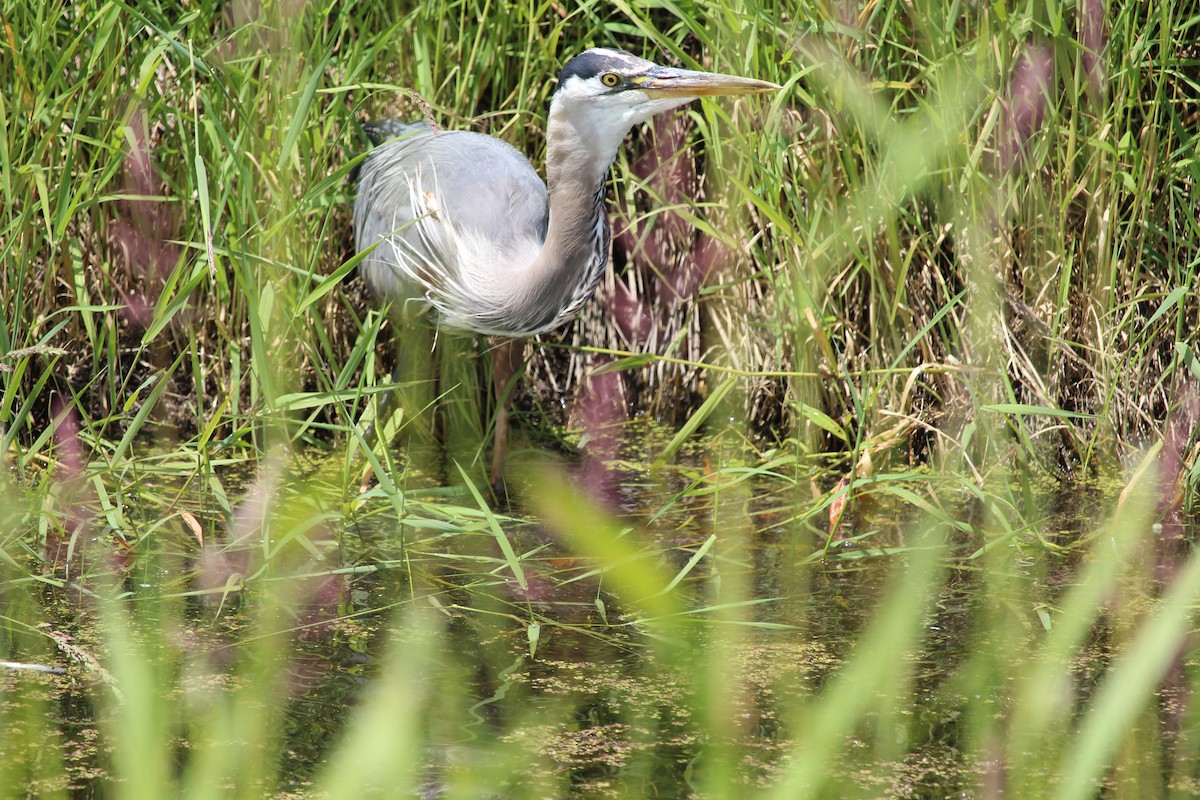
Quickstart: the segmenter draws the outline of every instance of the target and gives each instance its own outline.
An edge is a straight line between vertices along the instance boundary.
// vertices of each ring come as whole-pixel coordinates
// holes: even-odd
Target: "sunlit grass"
[[[1196,30],[1200,14],[1177,6],[982,8],[880,2],[837,18],[826,5],[502,5],[467,0],[399,9],[378,3],[152,6],[96,3],[0,4],[0,446],[0,657],[3,796],[414,796],[439,789],[448,797],[1096,797],[1193,797],[1197,770],[1192,646],[1197,564],[1181,523],[1195,496]],[[423,335],[374,310],[354,275],[347,214],[365,118],[430,115],[442,127],[487,130],[539,159],[552,76],[568,55],[592,44],[624,47],[663,61],[749,75],[785,86],[775,98],[696,103],[676,122],[636,132],[613,172],[619,274],[570,332],[537,348],[523,393],[509,509],[495,509],[483,481],[488,425],[474,342],[440,336],[439,393],[402,372],[398,403],[391,375],[396,352],[430,352]],[[653,336],[621,320],[616,296],[655,319]],[[668,289],[703,262],[712,270],[677,303]],[[444,448],[422,446],[416,431],[441,431]],[[631,408],[668,423],[625,422]],[[1063,500],[1062,477],[1087,477]]]

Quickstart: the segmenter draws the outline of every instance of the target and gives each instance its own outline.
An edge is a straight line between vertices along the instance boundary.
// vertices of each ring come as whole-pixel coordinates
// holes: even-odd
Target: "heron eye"
[[[601,75],[600,79],[603,84],[608,87],[616,87],[620,82],[620,77],[614,73],[606,73]]]

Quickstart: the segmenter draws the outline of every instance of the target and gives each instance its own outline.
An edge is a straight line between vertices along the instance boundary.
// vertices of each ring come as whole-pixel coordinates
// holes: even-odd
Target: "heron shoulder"
[[[434,132],[426,128],[383,144],[372,151],[362,166],[356,205],[393,217],[397,203],[408,198],[412,187],[418,187],[419,198],[428,198],[437,204],[428,211],[444,210],[445,216],[457,226],[478,230],[487,235],[510,235],[515,231],[539,230],[544,237],[546,209],[546,186],[524,155],[507,143],[485,134],[465,131]]]
[[[489,286],[501,288],[534,259],[545,238],[548,224],[547,188],[523,154],[505,142],[480,133],[461,131],[435,132],[418,129],[374,148],[362,165],[354,210],[356,243],[360,250],[386,239],[364,262],[360,271],[377,294],[392,297],[425,297],[439,309],[446,324],[477,329],[481,322],[470,322],[466,315],[487,316],[493,311],[477,296]]]
[[[362,130],[374,145],[379,145],[388,140],[425,131],[432,131],[431,126],[423,121],[407,121],[397,118],[388,118],[363,123]]]

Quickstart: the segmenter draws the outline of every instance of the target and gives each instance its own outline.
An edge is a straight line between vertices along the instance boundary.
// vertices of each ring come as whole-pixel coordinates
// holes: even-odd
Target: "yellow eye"
[[[620,82],[620,77],[614,73],[605,73],[600,78],[601,82],[608,87],[616,87]]]

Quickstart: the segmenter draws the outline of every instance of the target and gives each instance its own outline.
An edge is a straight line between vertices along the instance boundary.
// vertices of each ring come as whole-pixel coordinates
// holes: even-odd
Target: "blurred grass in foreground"
[[[5,668],[0,789],[9,796],[406,796],[436,789],[448,796],[991,797],[1187,797],[1198,793],[1194,626],[1198,569],[1184,522],[1194,496],[1197,49],[1194,5],[964,9],[882,2],[840,19],[813,3],[786,11],[752,5],[501,7],[479,3],[192,5],[184,9],[96,2],[30,5],[0,5],[0,256],[0,430],[6,467],[0,499],[0,601],[6,661],[67,668],[65,676]],[[347,210],[362,118],[421,114],[414,91],[444,127],[476,126],[537,155],[553,72],[586,44],[619,45],[664,60],[752,75],[787,87],[773,102],[696,104],[680,127],[641,132],[615,168],[619,275],[571,333],[539,350],[525,404],[527,430],[572,424],[579,462],[547,465],[528,453],[513,480],[522,502],[510,518],[454,484],[477,482],[480,436],[462,435],[451,460],[392,449],[367,430],[388,392],[387,348],[413,342],[367,307],[352,271]],[[444,388],[460,419],[483,420],[464,359]],[[1120,494],[1082,482],[1064,501],[1080,518],[1061,523],[1059,477],[1119,475]],[[656,316],[658,338],[618,326],[615,297]],[[660,438],[620,420],[643,405],[677,425]],[[675,214],[700,233],[672,250],[653,237]],[[434,411],[408,408],[376,420],[376,434]],[[676,304],[669,293],[703,262],[705,282]],[[667,163],[694,177],[697,201],[663,178]],[[632,492],[643,506],[616,514]]]

